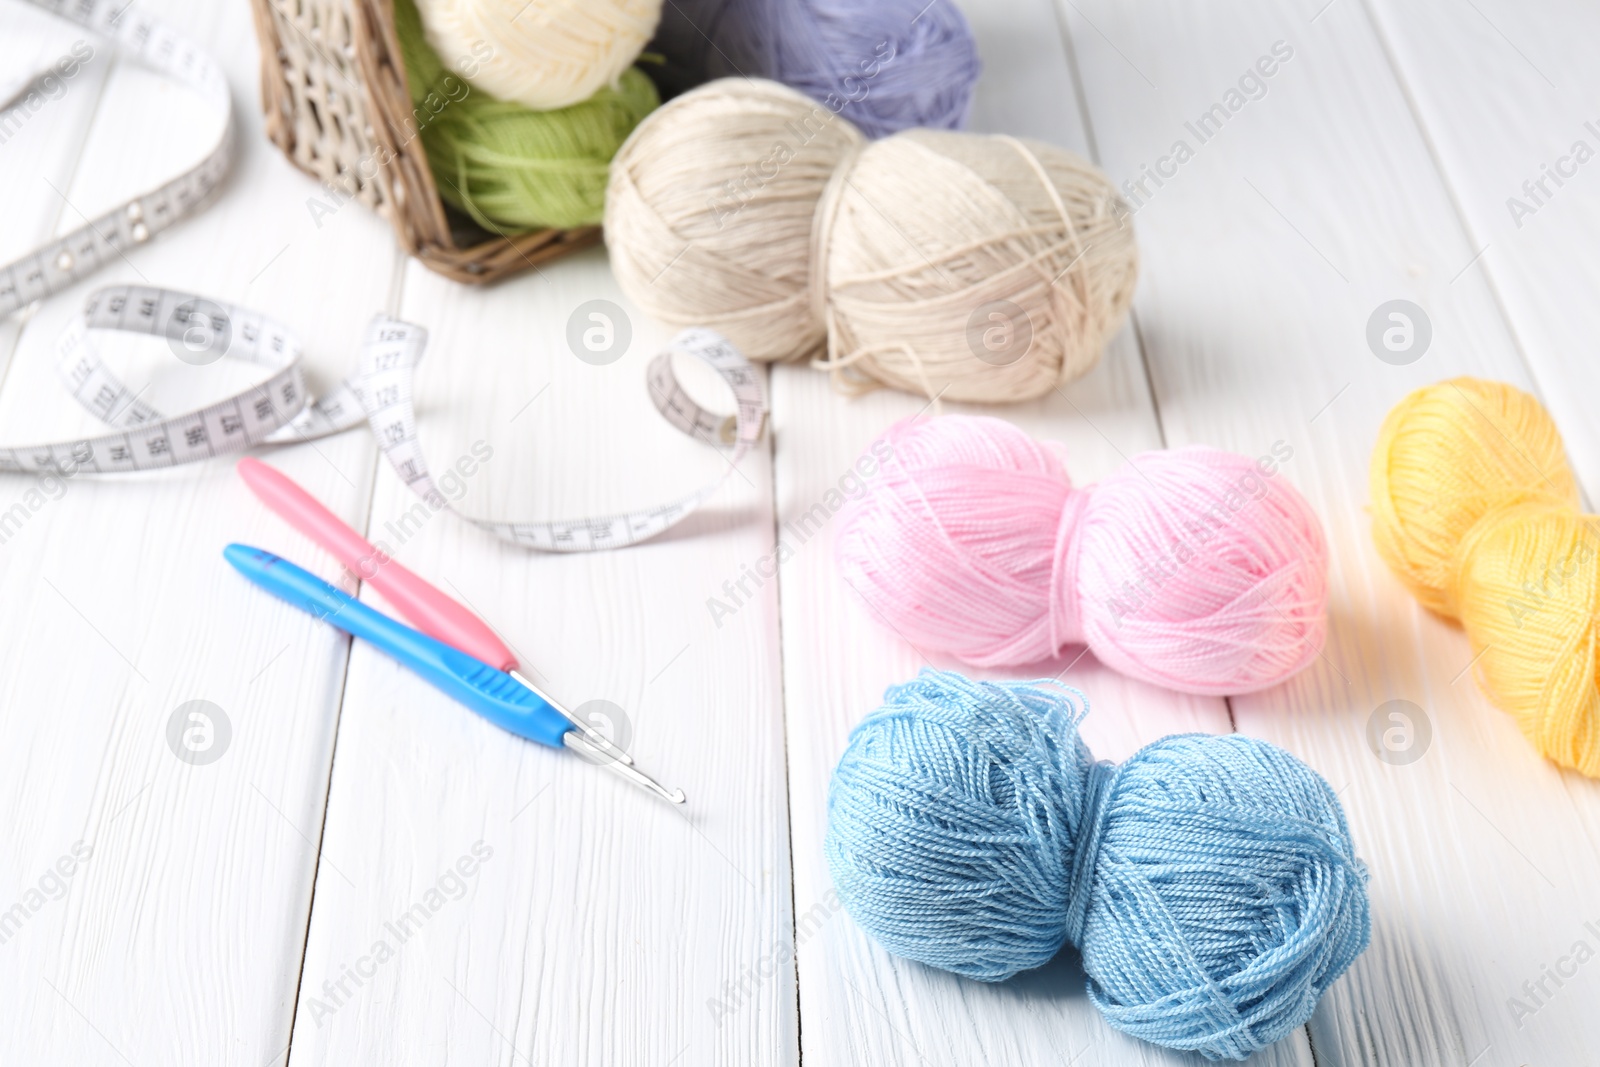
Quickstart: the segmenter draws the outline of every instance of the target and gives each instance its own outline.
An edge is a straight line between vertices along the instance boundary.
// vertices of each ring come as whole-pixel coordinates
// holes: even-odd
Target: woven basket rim
[[[470,244],[459,243],[414,125],[415,116],[398,41],[392,0],[251,0],[261,55],[261,99],[267,136],[301,169],[324,182],[350,185],[388,220],[402,248],[432,270],[463,283],[480,284],[533,268],[538,264],[597,243],[602,235],[599,226],[495,234]],[[355,81],[360,96],[344,103],[357,107],[358,129],[344,133],[372,144],[356,168],[364,171],[367,158],[382,160],[368,179],[362,172],[352,176],[335,161],[337,117],[310,100],[298,104],[290,81],[297,59],[325,83]],[[351,42],[343,51],[346,64],[329,55],[332,28],[325,17],[309,34],[295,26],[296,14],[333,12],[349,20]],[[302,144],[302,137],[319,135],[326,144]],[[280,25],[296,27],[289,37],[280,32]],[[337,79],[328,77],[328,69],[338,69]],[[326,97],[338,92],[324,87]]]

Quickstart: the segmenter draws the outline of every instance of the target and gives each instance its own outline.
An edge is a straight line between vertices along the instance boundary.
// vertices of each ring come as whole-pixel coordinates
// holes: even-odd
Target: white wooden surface
[[[1374,944],[1322,1005],[1310,1028],[1318,1061],[1328,1063],[1497,1064],[1586,1062],[1600,1033],[1600,973],[1581,970],[1531,1019],[1514,1020],[1507,1001],[1587,933],[1600,866],[1600,787],[1539,761],[1510,722],[1473,688],[1462,633],[1421,611],[1387,575],[1372,548],[1364,509],[1367,459],[1379,423],[1394,402],[1416,385],[1463,372],[1533,384],[1486,278],[1466,267],[1478,249],[1465,230],[1365,7],[1339,3],[1322,12],[1244,0],[1224,5],[1143,5],[1138,12],[1107,2],[1084,2],[1067,12],[1103,161],[1113,174],[1134,173],[1279,39],[1295,49],[1262,99],[1248,105],[1137,215],[1146,268],[1137,305],[1157,399],[1170,444],[1200,441],[1249,451],[1262,439],[1287,439],[1297,450],[1288,472],[1323,514],[1333,551],[1332,635],[1325,658],[1286,687],[1232,702],[1237,728],[1287,746],[1323,772],[1340,792],[1373,878]],[[1435,329],[1431,350],[1407,368],[1386,365],[1365,348],[1365,323],[1380,302],[1408,298],[1426,308]],[[1415,701],[1432,722],[1432,747],[1415,763],[1393,767],[1374,758],[1365,738],[1370,713],[1390,698]],[[1448,50],[1458,75],[1498,94],[1507,89],[1467,63],[1460,41]],[[1433,90],[1476,122],[1481,116],[1437,67]],[[1550,368],[1576,385],[1576,362],[1565,356]],[[1438,17],[1451,25],[1480,18],[1468,8]],[[1160,73],[1153,91],[1131,65]],[[1494,131],[1477,122],[1476,137],[1493,140]]]
[[[390,527],[413,502],[360,432],[273,453],[270,460],[489,619],[557,697],[620,706],[639,762],[692,798],[681,816],[566,755],[510,741],[375,653],[245,586],[220,560],[226,541],[261,543],[334,576],[332,560],[256,504],[224,461],[157,475],[71,482],[0,549],[0,911],[82,840],[91,855],[0,949],[0,994],[13,1006],[0,1063],[950,1064],[1189,1063],[1111,1031],[1087,1003],[1073,954],[1000,987],[965,982],[887,957],[832,907],[821,849],[826,781],[852,723],[924,658],[878,625],[833,570],[831,527],[802,543],[783,526],[821,500],[874,435],[924,402],[889,392],[849,401],[803,367],[774,369],[772,435],[707,511],[662,540],[617,554],[548,558],[505,547],[446,515],[397,544]],[[1291,748],[1339,788],[1373,877],[1374,943],[1310,1024],[1254,1062],[1281,1065],[1586,1063],[1600,1039],[1600,964],[1585,966],[1520,1021],[1507,1003],[1600,922],[1600,785],[1546,766],[1472,686],[1464,637],[1414,606],[1372,553],[1364,512],[1366,456],[1380,418],[1408,388],[1459,372],[1514,380],[1549,398],[1592,499],[1600,488],[1600,440],[1590,413],[1600,162],[1590,162],[1517,229],[1503,201],[1583,137],[1597,83],[1587,56],[1600,16],[1573,0],[1528,9],[1499,0],[1117,3],[1113,0],[965,2],[987,62],[973,126],[1043,138],[1094,156],[1117,181],[1137,176],[1279,39],[1295,54],[1135,216],[1145,271],[1131,324],[1090,377],[1004,415],[1067,444],[1075,476],[1096,479],[1139,450],[1200,441],[1256,454],[1283,440],[1295,450],[1284,470],[1323,516],[1334,551],[1332,637],[1324,661],[1285,687],[1232,703],[1167,694],[1072,657],[1046,667],[1091,695],[1090,745],[1114,759],[1169,731],[1240,729]],[[483,292],[457,288],[398,258],[383,224],[355,205],[315,224],[304,202],[318,190],[259,137],[254,40],[245,4],[146,0],[223,60],[238,98],[242,159],[220,202],[82,288],[142,277],[268,309],[300,330],[324,382],[347,370],[362,323],[379,308],[427,325],[434,338],[419,380],[424,445],[441,467],[481,442],[494,452],[463,488],[462,510],[492,518],[580,516],[663,499],[716,475],[721,461],[660,424],[643,397],[642,366],[664,335],[631,309],[633,347],[616,365],[594,368],[566,349],[566,319],[587,299],[623,300],[597,250]],[[0,153],[1,257],[141,188],[204,148],[180,91],[117,64],[105,50]],[[55,384],[48,350],[81,290],[0,324],[0,441],[49,440],[88,425]],[[1370,311],[1393,297],[1420,303],[1435,327],[1432,349],[1409,368],[1379,363],[1363,341]],[[180,764],[163,739],[171,710],[195,697],[221,705],[235,733],[212,766]],[[1367,717],[1392,698],[1416,701],[1432,724],[1431,747],[1409,766],[1384,765],[1366,745]],[[782,539],[796,554],[719,628],[705,605]],[[223,382],[129,352],[168,405]],[[61,53],[80,35],[6,0],[0,18]],[[385,927],[422,901],[431,916],[403,945]],[[32,485],[13,476],[0,483],[0,510]],[[364,965],[382,939],[393,957]]]
[[[329,632],[263,606],[220,559],[224,543],[282,535],[223,462],[148,475],[72,482],[0,548],[0,711],[8,741],[0,755],[5,813],[0,868],[7,909],[80,839],[92,850],[61,900],[45,903],[1,949],[0,984],[11,1012],[2,1055],[6,1063],[266,1063],[287,1046],[348,645]],[[325,380],[345,373],[359,328],[388,293],[392,242],[379,222],[352,210],[317,232],[301,202],[310,190],[250,125],[240,141],[240,162],[220,203],[72,291],[44,303],[22,328],[0,396],[0,425],[11,442],[56,440],[94,425],[56,384],[52,339],[91,286],[146,278],[276,310],[307,337],[311,364]],[[58,102],[31,119],[25,134],[50,138],[37,160],[70,153],[52,187],[33,178],[17,196],[18,218],[69,229],[199,157],[217,133],[182,89],[120,64],[101,46],[108,83],[81,73]],[[277,457],[315,492],[352,519],[363,516],[375,449],[353,433]],[[225,64],[243,116],[255,113],[255,41],[242,4],[164,6]],[[197,698],[222,706],[234,728],[229,751],[210,767],[182,764],[166,746],[166,720],[177,706]],[[2,146],[6,174],[27,173],[32,153],[16,141]],[[9,477],[0,492],[5,508],[25,495],[31,480]],[[171,372],[156,378],[150,395],[170,396]],[[302,543],[295,554],[326,564]]]

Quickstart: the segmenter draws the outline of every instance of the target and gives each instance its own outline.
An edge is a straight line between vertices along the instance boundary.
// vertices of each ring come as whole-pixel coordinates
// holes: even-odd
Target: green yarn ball
[[[511,229],[570,228],[601,223],[610,162],[630,132],[661,102],[652,81],[634,67],[625,71],[616,88],[604,87],[582,103],[551,111],[539,111],[491,97],[448,69],[426,41],[414,0],[394,0],[396,27],[421,140],[441,197],[493,232]]]

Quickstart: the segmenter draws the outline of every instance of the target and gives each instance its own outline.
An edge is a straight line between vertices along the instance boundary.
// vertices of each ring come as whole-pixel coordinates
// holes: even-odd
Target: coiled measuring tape
[[[0,471],[110,474],[170,467],[271,444],[310,440],[368,422],[385,456],[404,482],[435,510],[454,510],[431,479],[417,436],[412,400],[414,373],[426,347],[426,329],[379,314],[366,331],[358,373],[321,400],[309,396],[300,364],[301,346],[289,328],[261,314],[189,294],[142,286],[116,286],[94,292],[57,341],[57,372],[76,400],[115,432],[94,438],[25,446],[0,446]],[[133,199],[11,263],[0,266],[0,317],[67,288],[128,249],[144,243],[213,197],[232,162],[234,129],[230,94],[222,71],[203,51],[155,19],[130,10],[131,0],[28,0],[35,5],[111,39],[145,65],[189,85],[220,116],[219,140],[199,164],[158,188]],[[760,376],[742,353],[710,329],[682,331],[650,364],[646,379],[653,405],[678,430],[728,452],[726,469],[714,483],[656,508],[602,517],[552,522],[494,522],[460,517],[502,539],[543,551],[588,551],[637,544],[674,526],[720,489],[761,436],[767,409]],[[263,383],[194,412],[169,418],[127,388],[103,363],[92,342],[99,330],[166,336],[177,348],[198,334],[201,354],[251,362],[271,372]],[[674,352],[706,362],[735,395],[736,415],[723,417],[700,407],[681,387],[671,366]],[[0,108],[0,122],[22,105],[27,90]]]
[[[431,478],[416,431],[413,403],[414,372],[426,349],[426,329],[380,314],[367,326],[357,373],[323,399],[311,398],[302,374],[300,343],[288,328],[261,314],[194,295],[141,286],[117,286],[96,291],[60,336],[56,354],[58,374],[76,401],[115,431],[102,436],[37,445],[0,447],[0,471],[110,474],[166,468],[271,444],[309,440],[368,423],[385,457],[405,483],[435,510],[454,510]],[[679,431],[727,452],[727,467],[716,481],[656,508],[601,517],[549,522],[496,522],[460,517],[500,538],[534,549],[558,553],[623,547],[653,537],[683,520],[722,486],[762,435],[767,408],[761,376],[739,350],[715,331],[699,328],[682,331],[649,365],[647,383],[653,406]],[[120,331],[186,341],[192,349],[259,365],[270,373],[262,383],[191,413],[169,418],[133,392],[104,364],[93,343],[96,332]],[[720,416],[700,406],[681,386],[672,367],[677,352],[703,362],[730,388],[736,403],[735,415]]]
[[[674,526],[701,505],[725,483],[762,435],[767,409],[761,378],[749,360],[722,335],[703,327],[681,331],[650,363],[645,380],[653,404],[672,426],[693,438],[728,451],[726,468],[716,481],[679,499],[649,509],[595,518],[554,522],[490,522],[471,518],[466,520],[502,539],[536,550],[557,552],[588,551],[624,546],[646,540]],[[449,507],[431,479],[417,438],[412,397],[415,364],[421,359],[427,341],[424,328],[381,315],[369,325],[363,349],[360,381],[353,386],[382,451],[401,478],[436,510]],[[679,384],[673,369],[673,353],[683,353],[708,365],[731,390],[737,406],[733,416],[716,415],[697,404]]]
[[[141,245],[211,199],[232,163],[234,128],[230,92],[219,66],[202,50],[155,19],[133,10],[131,0],[28,0],[34,5],[109,38],[140,62],[191,87],[222,122],[218,141],[199,164],[153,191],[135,197],[73,231],[0,268],[0,318],[76,283],[129,249]],[[27,88],[0,109],[1,123],[25,104]]]

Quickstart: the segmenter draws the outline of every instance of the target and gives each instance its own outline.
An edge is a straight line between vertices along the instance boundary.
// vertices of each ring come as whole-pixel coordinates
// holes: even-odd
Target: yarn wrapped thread
[[[840,113],[875,139],[911,127],[958,129],[966,124],[974,87],[981,71],[976,44],[963,14],[951,0],[719,0],[676,0],[664,8],[658,34],[647,50],[661,54],[665,62],[656,76],[669,96],[721,77],[758,77],[779,81]]]
[[[579,227],[601,222],[611,158],[640,121],[660,104],[654,85],[644,74],[631,68],[621,73],[616,87],[603,87],[581,102],[558,110],[538,111],[496,98],[454,76],[425,40],[413,0],[395,0],[396,29],[421,139],[441,197],[462,210],[487,230]],[[482,69],[476,56],[457,69]]]
[[[539,110],[562,109],[586,100],[605,86],[615,86],[657,29],[663,0],[417,0],[428,43],[453,69],[470,60],[474,68],[470,80],[474,86],[502,100]]]
[[[812,222],[820,193],[837,163],[863,141],[855,126],[820,109],[799,94],[770,82],[729,80],[682,96],[668,103],[638,127],[614,159],[606,203],[605,230],[612,270],[625,293],[653,318],[673,328],[710,325],[753,359],[793,359],[814,351],[821,333],[811,325],[810,283]],[[658,116],[670,113],[665,136]]]
[[[773,82],[723,80],[678,97],[646,119],[617,154],[607,196],[605,228],[614,271],[623,290],[652,317],[668,325],[704,325],[719,330],[754,359],[774,360],[823,355],[840,383],[853,388],[874,382],[958,400],[1009,402],[1034,397],[1089,370],[1127,313],[1137,273],[1137,251],[1125,206],[1105,175],[1064,149],[1010,137],[914,129],[871,143],[843,116]]]
[[[825,848],[835,886],[853,919],[890,952],[970,978],[996,982],[1049,961],[1068,941],[1080,948],[1090,998],[1115,1028],[1155,1044],[1240,1060],[1306,1023],[1322,994],[1366,947],[1370,932],[1366,867],[1357,859],[1342,809],[1327,782],[1289,753],[1259,740],[1238,736],[1182,735],[1149,744],[1120,766],[1096,762],[1077,733],[1088,703],[1079,691],[1049,683],[984,683],[927,669],[915,680],[887,691],[884,705],[857,725],[830,784]]]
[[[946,653],[978,666],[1026,665],[1049,659],[1071,644],[1087,644],[1101,662],[1123,673],[1172,689],[1214,695],[1245,693],[1276,685],[1308,665],[1319,653],[1326,634],[1327,548],[1316,514],[1277,468],[1291,454],[1282,443],[1258,460],[1202,446],[1144,453],[1100,484],[1075,489],[1057,447],[1036,441],[1009,422],[989,417],[950,415],[898,423],[873,448],[884,459],[880,475],[844,513],[835,544],[841,575],[891,628],[920,650]]]
[[[1432,611],[1460,621],[1472,646],[1479,685],[1495,704],[1512,714],[1522,732],[1544,757],[1592,777],[1600,777],[1600,561],[1600,517],[1581,514],[1577,484],[1555,424],[1538,400],[1510,385],[1465,377],[1418,389],[1394,407],[1380,430],[1369,470],[1374,537],[1379,553],[1413,594]]]

